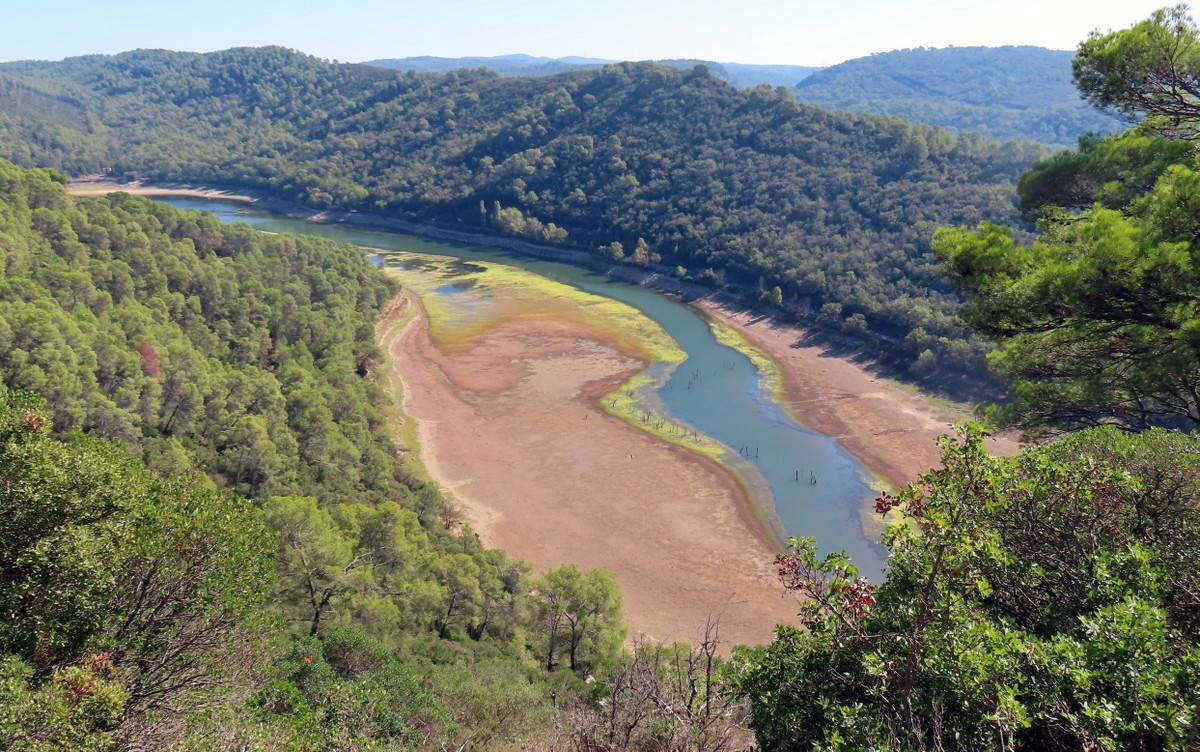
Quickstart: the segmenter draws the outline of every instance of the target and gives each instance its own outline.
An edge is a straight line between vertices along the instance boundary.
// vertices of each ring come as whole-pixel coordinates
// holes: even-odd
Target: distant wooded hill
[[[686,70],[703,63],[715,77],[742,88],[762,85],[794,87],[798,99],[832,109],[889,115],[943,127],[958,132],[977,132],[991,137],[1037,141],[1051,145],[1074,146],[1080,135],[1118,133],[1128,125],[1121,119],[1090,108],[1080,97],[1071,78],[1072,52],[1025,46],[898,50],[850,60],[828,68],[786,65],[757,65],[688,59],[658,60],[659,64]],[[550,76],[572,71],[600,68],[618,61],[583,57],[554,58],[517,54],[491,57],[411,57],[369,61],[367,65],[414,72],[443,72],[484,67],[506,76]]]
[[[1110,134],[1123,130],[1128,124],[1119,118],[1097,111],[1082,100],[1073,83],[1071,68],[1072,52],[1024,46],[898,50],[855,59],[816,72],[795,86],[798,99],[825,107],[856,112],[868,111],[929,123],[960,132],[972,131],[998,138],[1027,139],[1055,145],[1074,145],[1080,135],[1087,133]]]
[[[591,69],[619,62],[615,60],[571,56],[559,58],[515,54],[489,57],[460,57],[454,58],[423,56],[374,60],[364,64],[398,70],[418,72],[445,72],[473,68],[487,68],[507,76],[547,76],[575,70]],[[720,63],[695,59],[666,59],[653,61],[674,68],[689,69],[698,64],[706,65],[714,76],[741,88],[764,84],[772,86],[794,86],[820,68],[809,66]]]

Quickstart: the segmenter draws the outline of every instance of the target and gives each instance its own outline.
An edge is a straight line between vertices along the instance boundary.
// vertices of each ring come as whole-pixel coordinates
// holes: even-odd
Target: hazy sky
[[[720,61],[825,65],[875,52],[918,46],[1028,44],[1070,50],[1093,28],[1122,28],[1144,17],[1167,0],[909,0],[325,0],[202,0],[0,0],[0,60],[43,59],[146,47],[207,51],[237,46],[277,44],[344,61],[416,55],[492,55],[519,52],[552,56],[579,55],[619,59],[696,58]]]

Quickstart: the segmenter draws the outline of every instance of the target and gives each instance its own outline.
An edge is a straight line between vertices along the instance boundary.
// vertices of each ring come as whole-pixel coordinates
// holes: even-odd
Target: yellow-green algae
[[[632,377],[617,389],[604,396],[601,401],[603,409],[610,414],[622,419],[661,439],[687,448],[722,463],[728,452],[724,445],[705,434],[700,433],[688,426],[674,422],[651,406],[652,402],[648,396],[659,383],[650,373],[642,371]]]
[[[740,331],[706,314],[705,318],[717,342],[739,352],[749,359],[761,376],[764,389],[773,401],[781,403],[787,399],[786,389],[782,371],[774,359],[748,341]]]
[[[386,256],[392,263],[391,272],[409,289],[419,295],[429,315],[431,336],[440,344],[452,346],[469,342],[502,321],[567,319],[593,328],[610,337],[622,351],[648,361],[670,363],[682,362],[687,355],[659,324],[630,306],[618,301],[589,293],[520,268],[488,261],[464,261],[456,258],[414,253],[393,253]]]
[[[420,297],[429,317],[430,336],[441,346],[464,346],[502,322],[525,320],[553,320],[574,322],[594,331],[619,350],[652,365],[652,369],[642,370],[599,400],[602,408],[607,412],[656,437],[724,463],[729,450],[720,442],[664,415],[653,396],[655,388],[687,354],[657,322],[627,304],[566,285],[521,268],[498,263],[408,252],[382,254],[393,276]]]

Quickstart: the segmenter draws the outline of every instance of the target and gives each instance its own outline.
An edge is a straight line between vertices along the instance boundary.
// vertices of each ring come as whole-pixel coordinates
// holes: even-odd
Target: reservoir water
[[[812,536],[823,551],[845,550],[865,576],[880,582],[886,561],[886,549],[868,538],[862,523],[865,504],[874,495],[868,470],[833,438],[802,427],[767,394],[760,374],[746,356],[717,342],[705,319],[694,309],[660,293],[567,264],[518,255],[499,250],[431,240],[400,233],[284,217],[234,202],[172,197],[166,201],[181,208],[210,211],[224,222],[244,221],[262,230],[319,236],[386,251],[408,251],[498,262],[527,269],[555,281],[630,304],[660,324],[689,356],[658,390],[657,396],[670,416],[723,443],[743,459],[735,464],[751,486],[768,491],[775,515],[788,535]]]

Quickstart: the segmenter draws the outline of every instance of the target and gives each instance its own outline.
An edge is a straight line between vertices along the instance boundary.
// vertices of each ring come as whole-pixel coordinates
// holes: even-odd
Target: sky
[[[810,0],[348,0],[316,2],[305,0],[0,0],[0,60],[49,59],[150,47],[204,52],[238,46],[283,45],[325,58],[351,62],[418,55],[464,56],[524,53],[554,57],[575,55],[624,60],[690,58],[729,62],[828,65],[859,56],[901,48],[1019,44],[1071,50],[1093,29],[1125,28],[1169,1],[1165,0]]]

